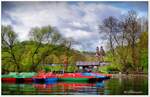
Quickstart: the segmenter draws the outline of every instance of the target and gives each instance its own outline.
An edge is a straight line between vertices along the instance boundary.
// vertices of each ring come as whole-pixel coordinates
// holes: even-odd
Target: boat
[[[33,81],[36,83],[46,83],[57,82],[58,79],[55,74],[49,73],[39,72],[41,73],[39,73],[35,76],[32,77]]]
[[[112,76],[112,74],[108,74],[96,73],[92,73],[95,74],[98,76],[105,76],[105,79],[110,79]]]
[[[64,73],[66,74],[62,74],[62,75],[58,77],[59,81],[70,82],[88,82],[90,81],[88,80],[93,78],[93,76],[85,76],[80,73]]]
[[[58,81],[65,82],[91,82],[89,83],[94,82],[100,82],[104,80],[108,79],[113,75],[109,74],[93,73],[88,73],[90,72],[84,73],[70,73],[58,74],[54,74],[50,72],[47,73],[43,72],[36,73],[34,72],[23,72],[21,73],[11,72],[8,74],[2,75],[2,82],[11,82],[16,83],[14,82],[19,83],[33,83],[31,82],[39,83],[54,83]]]
[[[64,81],[67,82],[88,82],[89,79],[87,78],[59,78],[59,81],[63,81],[64,83]]]
[[[36,75],[36,73],[34,72],[27,72],[29,73],[25,72],[20,74],[23,76],[24,76],[23,79],[24,82],[33,82],[33,81],[32,77]]]
[[[92,76],[94,77],[90,79],[90,82],[101,82],[102,81],[110,78],[110,74],[109,76],[104,75],[106,74],[95,73],[91,73],[87,72],[88,73],[82,73],[82,75],[87,76]]]
[[[11,73],[2,75],[2,82],[9,82],[18,83],[22,83],[33,82],[32,77],[33,76],[37,73],[33,72],[24,72],[20,73],[14,72],[9,72]]]
[[[0,77],[2,77],[1,81],[2,79],[2,82],[6,82],[7,84],[7,82],[10,83],[15,83],[16,82],[16,78],[14,78],[14,74],[15,75],[17,74],[13,72],[8,73],[10,74],[5,74]]]
[[[32,77],[37,73],[33,72],[23,72],[21,73],[17,73],[19,74],[15,75],[16,81],[18,83],[32,83],[33,81]]]
[[[2,82],[8,83],[6,82],[11,83],[15,83],[16,82],[16,78],[12,78],[8,77],[6,78],[2,77]]]
[[[58,78],[57,78],[56,74],[54,74],[50,72],[48,73],[46,73],[46,77],[45,82],[48,83],[53,83],[57,82]]]
[[[39,73],[31,78],[34,80],[32,81],[36,83],[41,83],[45,82],[46,75],[44,74],[46,73]]]

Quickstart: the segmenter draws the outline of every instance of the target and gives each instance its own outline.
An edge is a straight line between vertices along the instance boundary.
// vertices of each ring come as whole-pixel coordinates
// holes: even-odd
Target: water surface
[[[44,84],[37,84],[33,83],[23,84],[2,83],[2,95],[148,95],[148,78],[144,76],[129,76],[125,77],[118,77],[109,79],[102,82],[94,83],[73,83],[63,82]]]

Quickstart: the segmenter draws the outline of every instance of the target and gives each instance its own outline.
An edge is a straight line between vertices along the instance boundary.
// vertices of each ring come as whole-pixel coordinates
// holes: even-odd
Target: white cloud
[[[73,45],[73,48],[75,48],[80,51],[82,51],[84,49],[83,46],[79,45]]]
[[[28,27],[24,26],[20,26],[18,25],[16,26],[17,25],[13,26],[13,28],[19,36],[18,39],[21,41],[28,40],[29,37],[28,36],[29,33],[26,33],[30,31],[30,27],[26,26]],[[26,32],[25,33],[25,31],[26,31]]]
[[[76,40],[84,39],[85,38],[89,38],[90,37],[92,33],[90,32],[85,31],[77,29],[78,30],[73,30],[69,28],[62,29],[63,32],[62,32],[65,36],[66,37],[72,37]]]
[[[13,26],[15,31],[19,34],[19,38],[20,40],[24,40],[28,39],[28,33],[31,27],[39,26],[51,25],[57,27],[60,32],[66,37],[73,37],[74,39],[82,42],[82,44],[88,44],[91,40],[94,44],[90,46],[89,50],[91,49],[95,49],[95,47],[98,43],[99,33],[98,35],[97,28],[98,24],[107,16],[112,15],[116,16],[120,15],[122,10],[118,8],[113,7],[109,5],[106,5],[98,3],[82,3],[82,2],[74,4],[70,4],[65,2],[54,2],[50,3],[46,2],[44,3],[34,2],[30,2],[26,3],[22,2],[23,3],[12,3],[14,4],[14,8],[5,11],[11,18],[19,22],[21,22],[21,25],[15,25],[14,26],[12,21],[7,19],[3,20],[6,17],[2,17],[2,25],[3,24],[9,24],[13,25]],[[83,46],[84,45],[79,46],[74,47],[80,49],[88,49]]]
[[[88,26],[88,25],[82,22],[83,23],[74,21],[71,23],[70,24],[75,27],[80,28]]]

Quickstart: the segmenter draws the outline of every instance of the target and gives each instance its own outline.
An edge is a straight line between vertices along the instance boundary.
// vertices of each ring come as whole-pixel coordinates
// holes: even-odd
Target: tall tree
[[[37,42],[35,50],[33,51],[32,58],[32,65],[31,70],[35,71],[36,68],[38,64],[42,61],[44,61],[47,56],[48,56],[49,52],[54,50],[57,48],[54,48],[50,49],[51,45],[53,45],[57,43],[59,42],[57,41],[61,38],[61,34],[59,34],[57,30],[50,26],[43,26],[45,27],[37,28],[39,27],[33,28],[32,28],[29,34],[30,34],[30,39],[36,42]],[[34,58],[36,55],[40,53],[39,50],[41,48],[43,43],[48,45],[48,46],[40,55],[40,56],[38,60],[35,58]]]
[[[145,30],[148,28],[146,26],[145,28],[141,27],[144,26],[145,25],[141,24],[139,20],[143,20],[142,19],[138,17],[137,13],[133,10],[130,10],[124,17],[120,19],[116,19],[115,17],[110,16],[104,19],[102,23],[103,24],[99,26],[100,30],[100,32],[104,33],[106,38],[108,39],[109,43],[110,51],[112,54],[113,59],[118,58],[119,56],[119,60],[122,65],[126,68],[131,63],[132,67],[135,68],[139,62],[137,61],[139,61],[138,57],[137,44],[141,31],[141,28],[143,28]],[[142,23],[147,24],[146,20]],[[131,58],[131,61],[130,60]]]
[[[39,61],[36,63],[39,64],[42,60],[43,62],[44,64],[45,62],[46,56],[47,58],[49,54],[58,49],[59,49],[58,46],[55,46],[61,43],[60,42],[62,38],[61,34],[59,33],[57,29],[53,28],[53,29],[50,35],[47,35],[46,41],[45,42],[47,45],[46,49],[45,49],[41,55],[41,57]],[[51,47],[53,44],[53,48]]]
[[[139,20],[138,17],[137,13],[133,10],[131,10],[131,12],[130,10],[126,16],[125,15],[125,19],[123,23],[124,30],[123,28],[124,32],[125,30],[126,35],[125,39],[126,37],[128,44],[131,48],[132,52],[132,65],[135,66],[139,63],[137,63],[138,58],[137,60],[136,50],[136,46],[137,48],[136,44],[140,34],[141,29],[139,28],[141,28],[139,23],[138,20]]]
[[[102,23],[103,24],[99,26],[100,32],[100,34],[103,33],[108,36],[105,38],[107,38],[109,42],[110,51],[111,51],[113,58],[115,55],[115,50],[114,50],[116,43],[115,45],[115,40],[118,45],[118,39],[117,41],[116,35],[118,32],[118,21],[115,17],[111,16],[109,16],[109,17],[104,19]]]
[[[6,49],[4,50],[9,53],[11,57],[9,58],[12,60],[13,64],[15,64],[17,68],[17,71],[20,72],[20,65],[19,67],[20,64],[17,60],[15,53],[15,48],[14,50],[15,45],[17,42],[17,34],[15,33],[10,25],[6,26],[3,26],[2,24],[2,31],[1,35],[2,39],[2,50]]]
[[[42,45],[42,41],[43,42],[47,41],[47,37],[48,39],[52,31],[52,27],[50,26],[44,26],[46,27],[38,28],[39,27],[32,28],[30,32],[29,33],[31,41],[32,40],[36,42],[37,42],[36,47],[32,54],[32,58],[31,56],[32,60],[32,65],[31,70],[35,71],[36,66],[37,68],[37,62],[36,64],[35,60],[38,60],[34,58],[37,53],[38,55],[38,51]]]

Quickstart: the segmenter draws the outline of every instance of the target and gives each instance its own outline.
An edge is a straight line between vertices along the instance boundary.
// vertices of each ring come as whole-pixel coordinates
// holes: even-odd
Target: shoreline
[[[148,74],[112,74],[112,78],[121,77],[141,77],[139,76],[144,77],[148,77]]]

